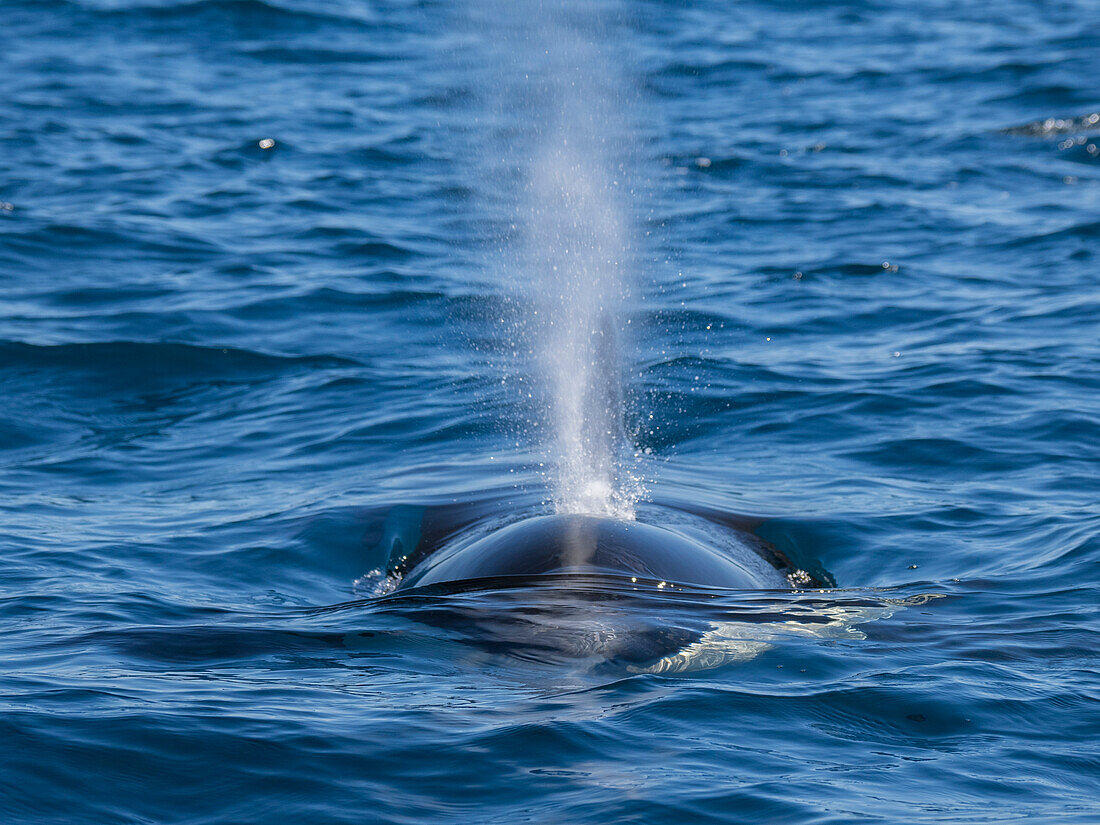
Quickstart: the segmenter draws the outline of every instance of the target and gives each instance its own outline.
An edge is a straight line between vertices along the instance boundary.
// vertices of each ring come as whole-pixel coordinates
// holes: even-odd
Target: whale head
[[[420,518],[418,531],[405,531],[409,543],[389,537],[393,550],[382,597],[390,609],[405,610],[418,622],[440,628],[478,651],[556,667],[569,663],[569,672],[591,668],[593,672],[674,673],[752,659],[780,638],[807,634],[851,637],[854,624],[873,618],[875,607],[802,605],[788,614],[785,605],[798,605],[801,589],[827,587],[826,582],[794,566],[781,552],[731,519],[720,521],[698,514],[670,509],[657,511],[663,525],[591,515],[563,514],[532,516],[498,528],[486,522],[457,524]],[[393,520],[407,527],[409,519]]]
[[[427,557],[408,572],[398,588],[404,590],[432,585],[488,583],[499,579],[511,582],[541,576],[579,574],[628,577],[656,582],[688,584],[729,589],[789,588],[786,578],[745,544],[722,548],[713,547],[684,533],[640,522],[586,515],[556,514],[526,519],[472,540],[454,542]]]

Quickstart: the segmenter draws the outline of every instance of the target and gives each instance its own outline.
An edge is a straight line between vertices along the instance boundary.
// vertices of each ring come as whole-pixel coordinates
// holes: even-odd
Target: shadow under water
[[[490,656],[604,676],[617,673],[676,673],[712,668],[753,658],[786,637],[862,639],[861,624],[891,615],[905,601],[837,590],[831,575],[812,560],[795,559],[750,531],[751,519],[649,504],[641,512],[646,521],[624,521],[581,516],[537,515],[501,524],[499,520],[480,518],[477,507],[395,507],[388,513],[374,557],[387,559],[385,566],[359,580],[357,587],[370,611],[432,627],[466,648]]]

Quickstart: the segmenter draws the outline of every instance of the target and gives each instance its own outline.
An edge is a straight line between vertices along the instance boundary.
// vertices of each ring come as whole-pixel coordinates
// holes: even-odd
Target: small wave
[[[383,63],[400,59],[395,56],[357,48],[348,48],[344,49],[303,46],[290,47],[270,44],[249,44],[241,47],[240,54],[261,61],[285,65],[289,64],[324,65]]]
[[[231,22],[235,21],[252,26],[259,24],[275,24],[311,22],[318,23],[338,22],[362,25],[374,21],[374,16],[364,13],[364,7],[358,4],[308,2],[304,0],[281,2],[270,0],[162,0],[158,2],[147,2],[143,0],[64,0],[65,4],[117,19],[152,20],[179,22],[210,18]]]
[[[296,366],[324,368],[359,366],[358,362],[348,358],[332,356],[282,356],[235,348],[202,346],[182,343],[124,341],[39,345],[15,341],[0,341],[0,357],[6,370],[54,368],[125,372],[129,374],[144,372],[154,375],[198,373],[208,375],[278,370]]]

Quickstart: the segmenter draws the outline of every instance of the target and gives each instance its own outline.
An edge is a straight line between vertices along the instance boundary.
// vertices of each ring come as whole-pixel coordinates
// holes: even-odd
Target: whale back
[[[662,582],[688,584],[734,589],[789,588],[787,579],[746,545],[718,550],[673,531],[635,521],[624,521],[591,516],[561,514],[531,518],[508,526],[476,540],[443,548],[417,565],[404,577],[399,589],[503,577],[518,578],[574,573],[621,575]]]

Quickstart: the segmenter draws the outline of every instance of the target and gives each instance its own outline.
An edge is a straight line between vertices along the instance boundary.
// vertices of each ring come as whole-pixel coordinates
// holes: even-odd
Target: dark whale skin
[[[401,580],[398,590],[469,581],[573,573],[622,575],[657,581],[733,589],[790,588],[785,577],[745,545],[737,555],[713,548],[673,531],[640,522],[589,516],[560,514],[534,517],[508,526],[474,541],[443,548],[420,562]]]

